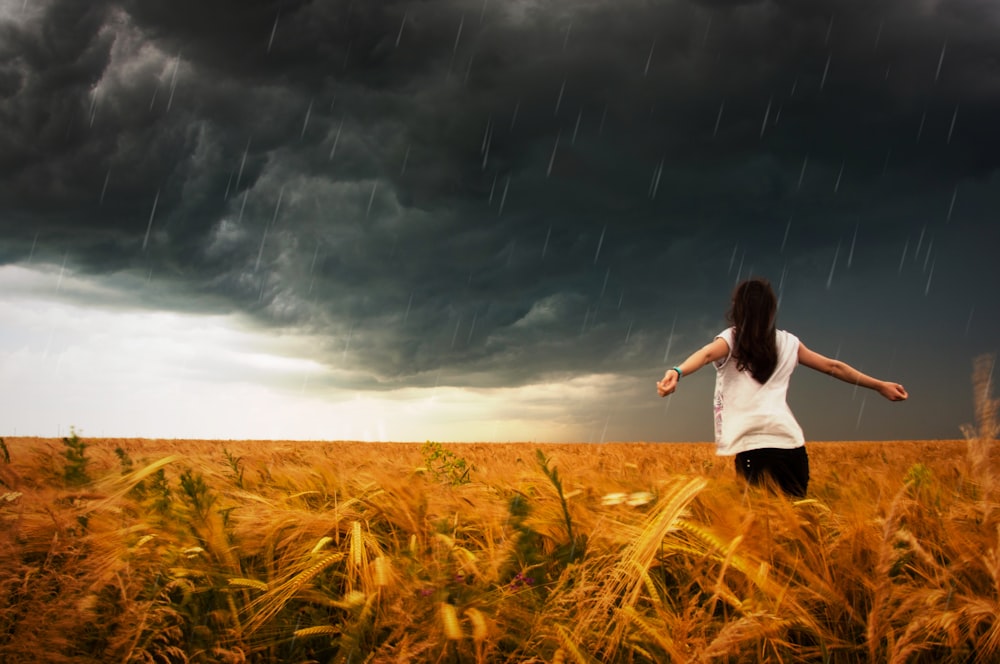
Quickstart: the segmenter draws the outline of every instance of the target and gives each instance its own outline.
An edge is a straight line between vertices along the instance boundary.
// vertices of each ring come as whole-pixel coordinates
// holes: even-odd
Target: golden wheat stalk
[[[285,581],[252,602],[249,608],[254,612],[245,624],[245,633],[249,635],[256,631],[281,611],[292,597],[314,578],[328,567],[344,558],[344,554],[340,552],[334,552],[321,558],[311,566],[300,572],[293,574]]]

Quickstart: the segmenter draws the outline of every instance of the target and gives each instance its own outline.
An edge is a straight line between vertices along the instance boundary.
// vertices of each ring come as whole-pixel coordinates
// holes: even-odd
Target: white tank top
[[[783,330],[776,331],[777,364],[773,374],[764,384],[757,382],[748,371],[738,371],[736,360],[732,358],[734,328],[730,328],[716,335],[728,343],[729,351],[726,357],[714,363],[717,372],[714,401],[715,436],[718,456],[731,456],[745,451],[764,448],[794,449],[805,444],[803,432],[786,402],[786,395],[791,375],[797,363],[799,341],[797,337]]]

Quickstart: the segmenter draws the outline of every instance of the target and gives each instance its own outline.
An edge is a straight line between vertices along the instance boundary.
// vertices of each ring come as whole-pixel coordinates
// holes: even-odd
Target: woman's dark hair
[[[741,282],[734,290],[731,307],[727,314],[727,319],[734,327],[734,341],[733,356],[737,362],[737,370],[748,371],[756,381],[763,384],[772,376],[777,364],[777,353],[775,323],[777,304],[775,295],[768,281],[761,278],[754,278]]]

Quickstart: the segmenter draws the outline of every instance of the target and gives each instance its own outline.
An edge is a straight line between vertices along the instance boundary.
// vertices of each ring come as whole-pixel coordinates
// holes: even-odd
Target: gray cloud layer
[[[886,331],[881,351],[902,343],[894,370],[918,360],[915,336],[948,339],[947,358],[957,363],[996,339],[996,297],[977,293],[978,284],[998,282],[995,262],[1000,89],[996,72],[1000,11],[983,2],[607,2],[192,2],[186,1],[82,2],[55,0],[7,17],[0,29],[0,261],[64,261],[93,273],[139,272],[190,296],[190,308],[248,310],[265,324],[325,334],[328,342],[316,353],[332,365],[349,364],[369,387],[430,384],[509,385],[555,375],[607,371],[657,373],[667,350],[687,352],[721,326],[726,297],[738,274],[763,273],[782,286],[783,322],[811,332],[822,352],[844,345],[881,372],[884,362],[857,341],[860,326]],[[938,332],[927,311],[953,322]],[[977,325],[957,342],[973,309]]]

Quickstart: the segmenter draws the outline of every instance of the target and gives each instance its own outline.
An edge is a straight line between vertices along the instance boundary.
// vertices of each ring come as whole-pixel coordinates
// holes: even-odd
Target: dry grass
[[[467,483],[451,484],[430,476],[421,445],[236,441],[87,440],[87,483],[67,486],[61,440],[6,438],[10,463],[0,462],[0,662],[500,662],[955,662],[1000,660],[1000,505],[996,491],[995,408],[986,384],[968,440],[809,444],[813,475],[808,499],[794,502],[737,484],[729,459],[716,458],[711,445],[622,443],[597,445],[455,444],[444,447],[471,465]],[[535,459],[538,448],[558,472],[558,486]]]

